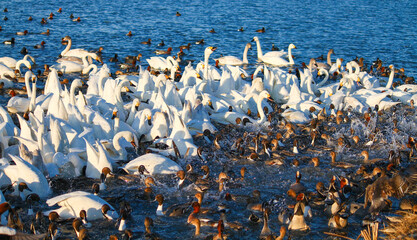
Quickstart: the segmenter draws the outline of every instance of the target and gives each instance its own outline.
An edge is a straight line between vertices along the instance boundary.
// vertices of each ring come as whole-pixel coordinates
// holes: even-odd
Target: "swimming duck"
[[[28,30],[24,30],[23,32],[16,32],[16,35],[21,35],[19,36],[23,35],[27,35],[28,34]]]
[[[10,38],[12,39],[3,41],[3,44],[10,45],[14,44],[15,42],[15,38]]]
[[[146,41],[141,42],[141,44],[150,45],[151,43],[151,39],[150,38]]]
[[[164,198],[162,194],[157,194],[159,195],[156,195],[155,199],[158,203],[158,206],[156,211],[156,215],[159,216],[164,216],[175,217],[184,215],[190,207],[190,203],[182,204],[175,204],[171,206],[164,211],[163,208]]]
[[[130,31],[125,35],[130,37],[133,36],[132,32]]]
[[[310,229],[310,227],[306,224],[303,209],[303,204],[300,199],[300,201],[297,202],[294,208],[294,214],[292,219],[288,227],[289,230],[292,230],[305,231]]]
[[[265,27],[261,27],[263,28],[256,30],[256,32],[263,33],[265,32]]]
[[[43,40],[41,43],[34,46],[35,49],[39,49],[44,48],[45,43]]]
[[[155,50],[154,53],[156,53],[158,55],[162,55],[166,54],[167,55],[171,54],[172,48],[173,47],[169,47],[166,51],[164,50]]]
[[[301,176],[302,176],[300,172],[298,170],[296,173],[296,182],[291,185],[290,188],[290,189],[294,190],[296,194],[303,192],[307,189],[306,188],[303,183],[299,182],[301,181]]]

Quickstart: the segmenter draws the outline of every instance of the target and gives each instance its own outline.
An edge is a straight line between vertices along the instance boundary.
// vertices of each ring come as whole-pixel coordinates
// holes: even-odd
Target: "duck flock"
[[[214,60],[209,57],[217,48],[210,46],[205,48],[203,61],[196,64],[181,59],[191,44],[180,47],[180,53],[171,57],[172,47],[141,60],[142,56],[127,58],[116,73],[103,63],[100,53],[72,47],[72,37],[66,36],[61,39],[67,44],[56,63],[35,74],[31,70],[37,60],[27,54],[21,61],[6,56],[0,58],[0,92],[10,98],[5,106],[0,106],[0,210],[1,218],[0,235],[6,239],[172,239],[176,238],[219,239],[304,239],[311,233],[318,238],[329,236],[346,238],[379,234],[401,238],[412,237],[390,230],[389,226],[401,220],[400,215],[417,213],[415,152],[417,86],[399,70],[378,60],[367,65],[363,59],[348,61],[338,58],[333,62],[334,49],[329,50],[326,60],[312,58],[308,65],[294,62],[292,51],[297,51],[295,44],[290,44],[287,51],[271,51],[263,54],[259,38],[255,36],[251,43],[256,44],[258,61],[254,72],[247,72],[249,43],[245,44],[243,58],[224,56]],[[23,90],[17,83],[25,81]],[[376,231],[365,231],[371,225]],[[68,82],[68,76],[76,79]]]

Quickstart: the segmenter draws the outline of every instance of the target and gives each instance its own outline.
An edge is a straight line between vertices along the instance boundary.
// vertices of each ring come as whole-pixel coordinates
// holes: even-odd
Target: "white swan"
[[[25,112],[29,110],[30,103],[31,101],[30,99],[32,95],[32,89],[29,82],[31,79],[32,83],[36,83],[36,76],[30,71],[29,71],[25,73],[25,82],[27,94],[28,98],[26,98],[15,96],[11,98],[8,102],[7,106],[8,111],[12,113]]]
[[[25,182],[31,190],[33,192],[37,194],[42,198],[46,198],[51,192],[48,182],[44,176],[40,171],[40,170],[35,167],[21,158],[17,156],[10,155],[10,157],[17,165],[10,165],[3,169],[4,173],[9,177],[12,183],[14,182],[18,183]],[[25,190],[24,194],[26,195],[31,194]],[[14,191],[18,192],[17,189]]]
[[[103,146],[99,142],[95,142],[98,148],[97,152],[94,147],[86,140],[85,141],[86,143],[87,161],[86,176],[90,178],[96,179],[100,179],[101,173],[103,168],[108,167],[112,172],[112,164],[109,159]]]
[[[249,43],[247,43],[244,49],[243,56],[243,60],[240,59],[234,56],[225,56],[215,59],[218,63],[220,65],[228,65],[239,66],[244,64],[248,64],[247,54],[249,49],[251,48],[251,44]]]
[[[86,68],[88,68],[90,64],[88,63],[87,58],[89,56],[93,56],[97,54],[91,53],[86,53],[82,58],[82,60],[83,64],[71,61],[67,61],[65,60],[51,66],[50,68],[52,69],[56,69],[56,70],[61,72],[64,74],[77,72],[81,72]],[[87,71],[86,69],[85,74]],[[98,60],[98,58],[95,59]]]
[[[81,64],[80,59],[82,59],[84,57],[88,56],[102,63],[101,59],[100,58],[96,53],[92,53],[83,49],[70,49],[72,45],[72,41],[71,37],[67,36],[62,39],[63,40],[69,41],[65,49],[61,52],[60,57],[64,57],[63,61],[64,60],[65,62],[66,59],[70,61],[75,61]],[[67,58],[69,57],[77,57],[75,58]],[[58,63],[60,61],[59,59]],[[91,63],[90,60],[89,63]]]
[[[146,59],[150,67],[156,70],[161,70],[170,69],[173,67],[177,67],[179,66],[178,63],[173,57],[169,56],[167,58],[159,57],[154,56],[149,59]]]
[[[258,37],[255,36],[252,41],[252,42],[255,41],[257,45],[257,52],[258,60],[259,60],[263,57],[261,56],[272,57],[282,57],[286,55],[287,53],[282,50],[280,51],[271,51],[264,54],[263,54],[260,42]]]
[[[47,200],[46,202],[49,206],[53,206],[57,203],[61,208],[44,212],[44,215],[48,215],[51,211],[57,212],[60,218],[64,219],[77,218],[81,210],[85,210],[87,214],[88,220],[96,220],[105,218],[110,219],[117,219],[118,217],[117,211],[107,202],[98,196],[93,194],[81,191],[77,191],[58,196]],[[106,204],[109,208],[107,212],[103,212],[107,207],[102,208]]]
[[[16,67],[16,63],[19,62],[15,59],[10,57],[1,57],[0,59],[0,63],[1,63],[6,66],[12,69],[15,69]],[[35,59],[31,56],[27,54],[27,55],[24,56],[23,60],[27,60],[30,59],[34,65],[35,63],[36,65]]]
[[[293,65],[294,63],[294,61],[292,55],[291,49],[296,49],[296,47],[294,44],[290,44],[288,47],[288,57],[289,61],[288,61],[284,59],[279,56],[273,55],[262,55],[262,52],[260,47],[259,40],[257,37],[254,37],[253,41],[256,41],[258,48],[257,46],[258,56],[258,60],[267,64],[269,64],[275,66],[284,66]]]
[[[151,175],[160,174],[174,174],[178,171],[179,171],[183,169],[176,163],[170,159],[161,155],[152,153],[149,153],[132,160],[123,167],[125,170],[132,174],[137,171],[137,170],[140,165],[144,165]]]
[[[129,143],[134,147],[135,147],[138,145],[138,141],[134,134],[132,132],[128,131],[120,131],[122,132],[118,132],[114,137],[112,141],[114,149],[115,149],[118,155],[113,157],[114,160],[126,160],[127,156],[127,152],[125,148],[120,145],[121,143],[119,142],[123,139]]]
[[[246,118],[250,120],[250,122],[258,124],[263,124],[266,120],[266,116],[263,109],[262,104],[263,99],[267,98],[270,99],[270,94],[265,90],[261,92],[256,100],[257,109],[260,116],[259,120],[255,120],[244,114],[236,112],[229,112],[213,113],[210,117],[214,120],[218,122],[227,124],[231,123],[232,124],[236,124],[236,119],[239,118],[242,120]]]

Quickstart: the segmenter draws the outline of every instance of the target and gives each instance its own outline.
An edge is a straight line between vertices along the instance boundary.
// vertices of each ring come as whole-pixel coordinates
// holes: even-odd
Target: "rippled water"
[[[206,46],[211,45],[219,48],[211,57],[216,58],[219,54],[241,56],[245,44],[255,36],[259,37],[264,51],[269,50],[273,43],[280,48],[286,49],[289,43],[293,43],[299,48],[293,51],[296,64],[308,62],[309,58],[327,54],[330,47],[335,50],[336,56],[349,60],[359,56],[369,63],[379,57],[386,64],[393,64],[397,67],[404,67],[407,75],[416,76],[417,68],[416,36],[417,6],[413,1],[253,1],[246,0],[234,1],[104,1],[81,1],[25,1],[1,2],[0,8],[8,7],[9,13],[0,12],[1,41],[15,37],[17,43],[13,46],[0,44],[0,55],[21,58],[20,51],[22,47],[28,48],[30,54],[36,58],[39,70],[43,64],[53,64],[64,47],[60,43],[61,38],[67,35],[72,36],[74,48],[96,49],[100,46],[104,47],[103,58],[105,62],[116,53],[121,57],[142,53],[144,59],[149,58],[161,40],[165,41],[166,47],[171,46],[177,51],[179,46],[205,38]],[[313,168],[306,160],[301,168],[289,167],[282,168],[266,167],[262,164],[228,164],[223,154],[214,152],[208,160],[214,162],[213,173],[219,173],[226,164],[238,175],[239,168],[244,165],[248,167],[248,179],[243,188],[234,190],[234,193],[247,194],[257,188],[261,190],[263,200],[280,199],[289,187],[298,169],[302,169],[306,177],[306,185],[310,190],[314,190],[316,181],[321,180],[327,182],[334,173],[341,174],[340,170],[329,171],[329,166],[322,169]],[[155,219],[155,231],[169,239],[191,238],[194,228],[186,225],[184,218],[159,218],[155,216],[156,204],[141,200],[134,200],[132,191],[136,189],[125,187],[126,197],[134,207],[133,218],[127,226],[137,232],[143,232],[143,220],[147,215]],[[233,210],[229,220],[241,220],[249,229],[245,232],[232,233],[231,239],[256,239],[262,229],[261,225],[253,226],[247,223],[248,212],[240,205]],[[326,236],[321,233],[328,230],[326,218],[318,217],[311,225],[312,231],[305,235],[292,237],[302,239],[309,238],[322,239]],[[202,60],[204,46],[194,44],[184,59]],[[94,233],[95,239],[103,239],[115,232],[109,224],[103,224],[102,229],[104,234]],[[167,205],[193,199],[176,193],[167,198]],[[157,187],[156,191],[171,192],[175,180],[167,181],[160,180],[162,186]],[[349,230],[349,237],[356,238],[360,230],[358,221],[352,221]],[[56,17],[45,25],[40,24],[41,17],[48,17],[50,12],[54,12]],[[120,190],[114,187],[105,197],[120,196]],[[256,64],[256,49],[249,52],[249,62]],[[279,226],[274,213],[271,228],[278,233]],[[34,44],[39,44],[43,39],[46,43],[45,49],[33,49]],[[72,22],[69,18],[70,13],[81,17],[81,22]],[[15,32],[27,29],[30,34],[26,36],[16,36]],[[153,39],[151,46],[139,44],[149,38]],[[255,29],[266,27],[266,33],[255,33]],[[208,205],[215,206],[217,201],[208,197]],[[51,36],[35,34],[46,31],[49,27]],[[130,29],[135,34],[131,37],[124,36]],[[357,152],[347,152],[347,157],[357,156]],[[59,7],[63,8],[62,14],[55,13]],[[325,158],[329,161],[328,156],[323,153],[318,155]],[[350,126],[346,125],[342,131],[347,132]],[[27,21],[30,15],[35,19],[31,22]],[[237,32],[240,27],[244,27],[244,32]],[[211,28],[215,29],[216,33],[208,33]],[[181,13],[181,17],[174,16],[177,11]],[[9,17],[8,21],[2,21],[4,16]],[[305,153],[306,158],[312,157],[310,153]],[[205,229],[204,233],[216,231]],[[314,172],[314,178],[307,177]],[[110,64],[114,71],[117,66]],[[221,143],[227,145],[227,139]]]
[[[32,1],[15,1],[7,4],[3,1],[1,8],[8,7],[9,13],[0,12],[1,20],[6,15],[10,20],[0,22],[3,29],[0,36],[4,39],[16,38],[15,46],[0,45],[1,56],[11,56],[19,59],[21,47],[27,47],[40,63],[52,64],[64,47],[60,43],[60,39],[66,35],[71,35],[74,48],[96,49],[100,46],[104,47],[104,59],[107,60],[116,53],[122,56],[142,53],[145,59],[151,56],[160,40],[165,40],[166,47],[171,46],[177,51],[179,46],[205,38],[206,44],[219,47],[212,57],[223,55],[242,56],[244,45],[256,35],[260,38],[264,51],[269,50],[273,43],[280,48],[286,49],[289,43],[294,43],[298,49],[293,52],[296,64],[308,62],[310,58],[325,55],[330,48],[334,48],[336,56],[349,60],[357,56],[364,57],[368,63],[380,57],[386,64],[394,64],[397,68],[404,67],[407,75],[415,76],[417,72],[417,52],[414,47],[417,43],[415,22],[417,22],[417,5],[412,1],[344,1],[340,2],[326,1],[217,1],[213,2],[201,1],[108,1],[43,1],[42,4]],[[194,45],[185,59],[202,60],[203,47]],[[56,13],[56,17],[45,25],[40,24],[41,17],[48,17],[50,12]],[[31,48],[43,40],[47,43],[45,49],[38,50]],[[256,63],[256,49],[249,53],[249,63]],[[81,22],[72,22],[69,18],[70,13],[81,17]],[[14,32],[26,30],[32,33],[27,36],[16,36]],[[51,36],[33,34],[45,31],[48,27],[51,31]],[[149,38],[153,40],[150,46],[139,44]],[[255,29],[266,28],[266,33],[255,33]],[[130,29],[135,34],[131,37],[124,36]],[[208,33],[211,28],[215,28],[216,34]],[[55,11],[60,7],[64,8],[61,14]],[[33,22],[26,21],[29,16],[33,16]],[[237,32],[239,27],[244,27],[244,32]],[[177,11],[181,13],[181,18],[174,15]]]

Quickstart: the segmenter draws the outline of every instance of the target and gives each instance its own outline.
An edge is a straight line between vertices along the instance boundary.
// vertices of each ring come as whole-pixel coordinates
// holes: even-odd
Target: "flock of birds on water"
[[[175,57],[152,56],[141,62],[142,55],[127,58],[116,73],[112,73],[107,65],[103,63],[100,53],[72,47],[72,38],[66,35],[62,40],[66,45],[56,63],[35,74],[31,71],[36,59],[29,55],[20,60],[7,57],[0,57],[0,92],[11,98],[5,107],[0,106],[0,213],[1,217],[0,236],[4,239],[168,239],[172,237],[158,234],[158,225],[165,218],[176,218],[175,224],[185,226],[186,236],[207,239],[246,238],[242,233],[260,225],[259,239],[284,239],[297,238],[297,232],[314,231],[312,224],[319,217],[325,217],[330,233],[342,238],[351,218],[361,219],[364,226],[376,223],[389,223],[394,208],[417,213],[415,152],[417,144],[413,137],[417,120],[414,105],[417,100],[417,86],[410,77],[406,77],[403,69],[396,70],[393,65],[385,66],[379,59],[368,66],[362,58],[347,62],[340,58],[333,62],[334,49],[329,50],[326,61],[321,57],[295,67],[292,51],[297,47],[291,43],[286,51],[274,50],[263,54],[259,37],[254,37],[252,41],[257,47],[258,66],[252,75],[243,68],[248,62],[247,55],[252,43],[245,44],[242,59],[234,56],[223,56],[210,63],[210,56],[217,48],[205,47],[204,60],[195,65],[181,60],[192,44],[182,46]],[[267,169],[276,168],[285,172],[295,168],[294,181],[281,197],[264,195],[261,184],[245,195],[233,193],[247,186],[255,187],[250,176],[254,167]],[[144,217],[144,226],[133,218],[132,202],[140,202],[140,207],[153,209],[154,214]],[[315,189],[310,189],[301,176],[315,177],[315,171],[329,178],[316,183]],[[238,221],[227,221],[239,211],[248,218]],[[171,55],[172,47],[165,51],[156,51],[155,55]],[[68,74],[76,74],[77,78],[71,82],[64,78]],[[269,222],[278,222],[281,229],[272,229]],[[276,176],[263,176],[273,182],[279,182]],[[166,208],[165,199],[176,203]],[[177,203],[181,197],[191,201]],[[25,81],[23,89],[16,83]],[[13,39],[3,44],[16,44]],[[40,90],[38,81],[45,82]],[[204,45],[204,39],[195,43]],[[26,35],[27,30],[16,35]],[[142,44],[151,44],[150,39]],[[116,55],[110,62],[118,60]]]

